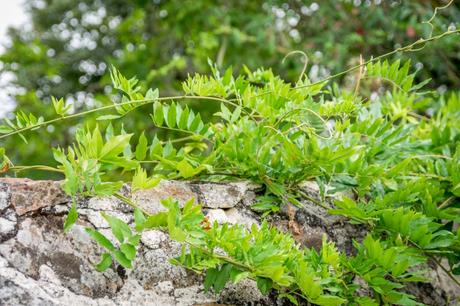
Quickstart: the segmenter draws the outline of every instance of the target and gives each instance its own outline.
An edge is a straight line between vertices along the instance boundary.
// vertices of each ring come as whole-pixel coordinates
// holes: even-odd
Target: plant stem
[[[451,35],[456,33],[460,33],[460,29],[455,29],[457,30],[447,31],[442,33],[436,36],[433,36],[425,39],[421,38],[418,40],[408,45],[398,48],[394,50],[371,59],[362,63],[358,65],[336,74],[330,76],[321,80],[310,84],[297,86],[294,88],[304,88],[314,86],[319,84],[330,80],[348,73],[360,68],[360,67],[365,66],[370,63],[374,62],[394,54],[400,52],[412,51],[415,47],[422,45],[422,49],[426,43],[440,39],[446,36]]]
[[[101,111],[106,110],[125,105],[137,103],[147,104],[156,102],[157,101],[170,101],[174,100],[195,99],[200,99],[220,102],[225,103],[231,105],[235,107],[239,107],[239,105],[228,100],[223,98],[208,96],[192,96],[183,95],[177,96],[162,97],[154,99],[150,99],[134,100],[129,101],[120,103],[116,103],[85,111],[52,119],[39,123],[32,125],[1,135],[0,134],[0,139],[1,139],[17,134],[30,130],[39,128],[57,122],[73,118],[81,117],[89,114],[94,113]],[[244,109],[242,110],[252,117],[252,115]]]
[[[341,76],[360,68],[370,63],[374,62],[392,55],[399,52],[417,51],[423,48],[428,42],[435,41],[449,35],[460,33],[460,29],[455,29],[457,30],[447,31],[435,36],[430,37],[425,39],[421,38],[418,40],[408,45],[401,47],[389,52],[373,58],[367,61],[361,63],[348,69],[330,76],[318,81],[309,84],[301,85],[294,87],[294,89],[298,89],[310,87],[324,83]],[[254,98],[268,94],[273,91],[269,90],[255,96]],[[413,49],[417,47],[419,49]]]
[[[298,193],[304,198],[325,209],[328,210],[332,208],[330,207],[329,207],[326,205],[325,205],[319,201],[310,196],[304,192],[300,190],[300,187],[296,192]]]
[[[19,172],[29,170],[37,170],[54,172],[63,173],[63,170],[48,166],[44,165],[34,165],[30,166],[13,166],[8,169],[14,172]]]
[[[156,101],[167,101],[187,99],[201,99],[215,101],[228,104],[237,107],[241,106],[230,100],[223,98],[208,96],[192,96],[183,95],[179,96],[162,97],[154,99],[132,100],[127,102],[117,103],[69,115],[63,116],[32,125],[1,135],[0,138],[1,139],[30,130],[39,128],[59,121],[84,116],[93,113],[125,105],[136,103],[142,103],[146,104],[155,102]],[[420,48],[423,48],[426,43],[437,40],[449,35],[460,33],[460,29],[449,31],[447,31],[435,36],[424,39],[420,39],[410,44],[371,59],[356,66],[350,68],[346,70],[310,84],[307,84],[294,87],[294,89],[299,89],[314,86],[351,72],[362,67],[363,66],[394,54],[398,52],[415,51],[414,48],[420,45],[424,45]],[[255,121],[256,121],[252,114],[246,110],[242,110]],[[257,97],[273,92],[270,90],[253,97]]]
[[[459,280],[458,280],[452,275],[450,271],[449,271],[433,256],[429,257],[434,261],[437,266],[441,268],[456,285],[460,288],[460,284]]]
[[[151,214],[129,198],[119,193],[115,193],[113,196],[117,198],[130,206],[135,209],[138,209],[142,211],[145,215],[150,216]]]

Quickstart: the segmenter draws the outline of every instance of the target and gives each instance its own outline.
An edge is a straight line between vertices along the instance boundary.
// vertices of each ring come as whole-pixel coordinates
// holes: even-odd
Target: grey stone
[[[249,228],[254,224],[258,224],[258,221],[254,218],[243,213],[241,209],[233,208],[229,208],[231,209],[225,210],[225,213],[229,224],[241,224]]]
[[[66,235],[62,229],[65,215],[69,208],[69,200],[58,188],[59,182],[12,179],[0,179],[0,305],[176,305],[215,305],[219,303],[234,305],[274,305],[278,301],[272,296],[264,296],[258,291],[255,281],[245,280],[237,284],[229,284],[219,295],[204,291],[202,275],[171,264],[170,259],[181,254],[181,245],[171,240],[165,232],[158,230],[144,231],[141,236],[141,243],[134,263],[135,269],[125,270],[115,263],[102,274],[93,269],[104,250],[95,243],[85,231],[86,227],[97,228],[113,242],[118,243],[100,214],[104,212],[132,223],[132,208],[113,198],[100,198],[78,199],[79,220]],[[210,221],[227,222],[233,224],[242,224],[249,227],[260,222],[260,218],[249,207],[254,203],[258,186],[247,182],[217,183],[193,183],[170,181],[164,181],[154,188],[137,192],[131,195],[127,186],[122,189],[124,195],[133,199],[144,209],[152,213],[164,211],[161,200],[170,197],[177,199],[181,204],[193,197],[205,205]],[[297,241],[308,247],[320,245],[323,234],[334,241],[340,249],[349,252],[352,237],[357,237],[366,231],[346,222],[343,218],[329,215],[326,210],[306,200],[302,208],[285,206],[280,214],[271,215],[268,219],[273,225],[284,231],[291,233]],[[437,305],[446,303],[448,296],[453,302],[460,294],[457,288],[452,286],[453,282],[437,267],[428,267],[432,284],[414,284],[410,291]],[[302,190],[310,196],[318,199],[319,188],[312,182],[303,184]]]
[[[219,224],[228,223],[228,218],[224,210],[222,209],[210,209],[206,215],[207,216],[209,221],[211,224],[215,222],[216,222]]]
[[[6,209],[10,204],[10,189],[8,184],[0,182],[0,212]]]
[[[173,291],[174,289],[173,283],[170,281],[162,281],[164,282],[160,282],[157,284],[157,288],[162,292],[165,293],[169,293]]]
[[[219,208],[231,208],[242,202],[249,192],[250,193],[259,188],[259,186],[248,182],[232,182],[226,184],[204,183],[195,184],[196,188],[198,188],[200,202],[203,206],[203,207],[216,209]]]
[[[150,230],[142,232],[141,237],[141,242],[147,247],[153,249],[157,249],[161,247],[161,243],[166,241],[168,240],[168,236],[163,232],[159,230]]]
[[[0,218],[0,237],[6,237],[14,233],[15,229],[16,222],[15,221],[11,221],[5,218]]]
[[[182,204],[191,199],[197,197],[188,183],[177,181],[178,182],[172,181],[162,180],[157,186],[151,189],[145,190],[141,190],[133,193],[132,198],[137,204],[148,212],[154,214],[162,211],[166,211],[165,207],[160,202],[168,198],[173,198],[178,201]]]

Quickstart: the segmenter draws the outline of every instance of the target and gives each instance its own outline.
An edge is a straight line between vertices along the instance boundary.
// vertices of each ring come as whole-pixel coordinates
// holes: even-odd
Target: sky
[[[23,8],[23,4],[24,0],[0,0],[0,52],[4,51],[3,44],[7,43],[6,33],[9,26],[19,26],[27,22],[27,17],[25,12]],[[14,102],[8,97],[4,89],[1,88],[2,85],[8,83],[8,78],[2,77],[0,79],[0,119],[4,116],[6,112],[11,110],[14,106]]]
[[[2,0],[0,6],[0,42],[1,44],[5,43],[6,39],[6,31],[9,26],[19,26],[27,21],[27,17],[25,13],[23,8],[23,4],[24,0]]]

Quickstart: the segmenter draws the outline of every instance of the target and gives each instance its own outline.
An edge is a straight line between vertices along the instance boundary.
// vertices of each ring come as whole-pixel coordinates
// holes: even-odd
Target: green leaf
[[[133,245],[125,243],[120,246],[120,249],[128,260],[132,261],[135,258],[136,254],[136,249]]]
[[[180,115],[180,117],[178,121],[178,127],[181,129],[186,130],[187,128],[188,121],[189,117],[189,111],[188,107],[185,107],[182,111]]]
[[[176,104],[174,103],[172,103],[169,108],[168,110],[167,117],[167,122],[166,122],[168,127],[173,128],[176,126],[176,118],[177,114],[176,109]]]
[[[163,125],[164,119],[163,104],[159,103],[161,102],[156,101],[153,106],[153,114],[152,119],[155,125],[160,127],[161,126]]]
[[[141,235],[137,234],[135,235],[134,235],[129,238],[128,238],[127,242],[133,246],[137,246],[139,244],[141,237]]]
[[[114,256],[118,263],[125,268],[132,268],[132,265],[131,260],[127,259],[123,252],[122,252],[118,250],[114,252]]]
[[[124,182],[120,181],[118,182],[102,182],[94,186],[94,191],[95,195],[100,196],[109,196],[114,194],[119,191],[122,187]]]
[[[135,155],[137,160],[141,161],[145,159],[147,152],[148,147],[148,143],[144,133],[143,131],[141,135],[139,138],[138,144],[136,148]]]
[[[101,261],[97,264],[95,266],[96,270],[100,272],[104,272],[106,270],[111,266],[112,262],[112,258],[110,254],[108,253],[103,253],[102,256]]]
[[[132,236],[132,234],[131,230],[127,224],[123,221],[115,217],[113,217],[102,212],[101,214],[103,217],[109,224],[111,228],[112,232],[119,242],[123,243],[125,238],[127,239],[128,238]]]
[[[126,146],[129,145],[129,141],[132,136],[132,134],[125,134],[123,135],[119,135],[115,136],[107,141],[104,145],[100,153],[100,158],[103,159],[109,159],[109,158],[117,156],[122,153]]]
[[[75,199],[73,199],[71,208],[68,213],[67,217],[64,223],[64,232],[68,232],[74,224],[78,218],[78,213],[76,207],[76,203]]]
[[[181,229],[177,227],[173,227],[169,232],[170,238],[178,242],[183,242],[186,240],[187,236],[185,232]]]
[[[231,279],[234,284],[236,284],[245,279],[249,277],[250,277],[250,272],[244,271],[242,271],[234,267],[233,267],[230,274]]]
[[[236,122],[239,118],[241,114],[241,110],[242,110],[241,106],[237,106],[231,116],[230,121],[231,123]]]
[[[346,300],[337,296],[327,295],[323,295],[318,298],[312,301],[315,304],[327,306],[331,306],[340,305],[345,304]]]
[[[266,295],[272,287],[273,285],[273,281],[270,279],[269,278],[257,277],[256,280],[258,289],[259,289],[262,294]]]
[[[189,129],[191,131],[196,131],[194,132],[199,133],[201,130],[200,126],[201,128],[203,125],[203,123],[201,119],[201,115],[198,113],[190,124]]]
[[[149,216],[146,220],[144,224],[144,228],[147,229],[149,229],[161,227],[165,227],[167,226],[167,222],[168,214],[165,212],[159,212],[159,213],[152,215]]]
[[[204,286],[205,292],[209,291],[209,290],[213,285],[214,284],[219,273],[217,269],[215,268],[211,268],[206,271],[206,276],[204,282]]]
[[[159,97],[159,92],[158,88],[154,90],[150,89],[147,92],[145,96],[146,101],[147,100],[152,100],[150,101],[157,100]]]
[[[278,298],[286,298],[293,304],[297,306],[298,304],[297,298],[293,295],[287,293],[283,293],[278,296]]]
[[[135,208],[134,213],[135,227],[137,231],[142,231],[143,228],[146,221],[146,219],[143,213],[139,208]]]
[[[115,247],[114,246],[108,238],[99,232],[90,228],[85,228],[86,232],[100,245],[110,251],[115,251]]]
[[[224,264],[219,270],[215,278],[213,285],[214,290],[216,293],[220,293],[222,289],[223,289],[230,278],[230,272],[232,268],[232,264]]]
[[[161,178],[156,177],[148,178],[146,172],[143,168],[139,167],[138,168],[133,177],[132,183],[131,187],[133,192],[143,189],[149,189],[154,187],[158,185],[161,180]]]
[[[15,130],[14,129],[5,125],[1,125],[0,128],[0,134],[6,134],[11,132]]]
[[[110,114],[108,115],[103,115],[96,118],[96,120],[100,121],[109,120],[113,120],[121,118],[123,116]]]
[[[195,172],[193,168],[187,161],[188,160],[183,159],[183,160],[178,163],[177,163],[176,167],[180,174],[183,178],[189,178],[195,175]]]

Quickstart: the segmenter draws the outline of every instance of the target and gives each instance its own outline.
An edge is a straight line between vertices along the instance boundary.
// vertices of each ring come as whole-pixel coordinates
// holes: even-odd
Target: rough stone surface
[[[140,190],[133,194],[133,200],[140,205],[150,213],[152,214],[156,213],[167,210],[161,205],[160,201],[167,198],[171,197],[177,200],[182,204],[192,198],[196,198],[197,194],[193,191],[190,185],[183,182],[178,181],[174,182],[172,181],[162,180],[157,186],[151,189],[147,190]]]
[[[4,199],[7,198],[14,207],[18,215],[23,215],[28,212],[36,211],[47,206],[51,206],[68,201],[68,199],[60,187],[60,183],[55,181],[35,181],[27,179],[22,179],[18,180],[16,179],[2,178],[1,181],[9,187],[2,187],[5,188],[10,188],[10,193],[8,196],[4,194],[0,197],[0,210],[2,210],[2,206],[6,206]]]
[[[259,187],[259,186],[245,182],[233,182],[224,184],[208,183],[201,183],[192,185],[198,194],[198,199],[201,204],[206,208],[211,208],[215,209],[222,208],[231,208],[242,202],[244,198],[250,196],[250,193],[254,193]]]
[[[103,250],[94,243],[84,229],[88,227],[97,228],[110,239],[114,240],[108,225],[100,215],[102,211],[132,223],[132,208],[113,198],[102,198],[78,199],[79,220],[69,233],[64,234],[62,228],[65,215],[70,207],[70,201],[59,188],[60,182],[44,181],[33,181],[25,179],[0,179],[0,305],[250,305],[274,305],[281,302],[272,294],[267,297],[261,296],[254,281],[246,280],[234,285],[229,285],[218,295],[204,292],[203,276],[170,264],[169,259],[180,254],[181,248],[179,244],[171,240],[167,234],[159,230],[146,231],[142,233],[139,253],[134,263],[136,269],[126,270],[115,264],[104,273],[96,272],[92,265],[97,263]],[[163,181],[156,188],[131,194],[128,187],[124,187],[122,192],[133,199],[146,210],[153,213],[165,210],[159,201],[171,196],[183,203],[193,197],[203,204],[205,213],[209,219],[234,224],[242,224],[249,228],[253,224],[260,224],[260,217],[249,208],[254,202],[259,186],[244,182],[236,182],[224,184],[168,181]],[[359,237],[365,233],[362,228],[349,225],[343,218],[330,216],[324,209],[306,200],[303,208],[285,206],[280,214],[271,216],[269,221],[280,229],[291,233],[298,242],[308,247],[319,247],[323,234],[335,241],[340,250],[352,253],[350,237]],[[410,293],[423,297],[427,305],[443,305],[460,294],[443,272],[433,267],[430,271],[433,283],[412,285]],[[319,190],[315,184],[310,182],[301,188],[313,198],[317,198]]]

